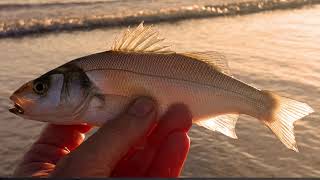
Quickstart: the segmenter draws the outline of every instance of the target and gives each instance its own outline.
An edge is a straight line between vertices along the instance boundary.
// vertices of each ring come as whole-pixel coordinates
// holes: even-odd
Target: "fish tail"
[[[267,107],[269,107],[267,111],[265,111],[263,119],[264,122],[273,132],[286,147],[295,151],[298,152],[298,148],[295,140],[294,131],[294,122],[306,116],[314,111],[310,106],[304,103],[284,97],[275,94],[269,91],[262,91],[266,94],[267,100]]]

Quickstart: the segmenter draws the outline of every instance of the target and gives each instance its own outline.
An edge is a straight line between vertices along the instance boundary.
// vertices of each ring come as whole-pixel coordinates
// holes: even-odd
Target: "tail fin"
[[[297,144],[296,143],[294,133],[294,127],[293,123],[298,120],[315,111],[308,105],[304,103],[300,102],[284,97],[279,96],[273,93],[264,90],[272,99],[273,103],[273,108],[267,119],[264,119],[264,122],[275,134],[286,147],[295,151],[298,152]]]

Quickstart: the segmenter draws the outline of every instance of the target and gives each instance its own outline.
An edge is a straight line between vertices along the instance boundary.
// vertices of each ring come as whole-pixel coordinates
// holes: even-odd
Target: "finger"
[[[165,139],[167,135],[174,131],[179,131],[188,132],[192,125],[192,115],[187,106],[186,106],[182,104],[175,104],[169,108],[167,113],[160,119],[161,126],[159,126],[154,130],[153,134],[154,135],[149,138],[149,141],[151,144],[158,145]]]
[[[155,155],[159,148],[159,146],[167,137],[170,133],[174,131],[178,131],[187,132],[190,128],[192,124],[192,117],[190,112],[186,106],[182,104],[177,104],[170,107],[166,114],[161,118],[157,127],[153,130],[151,134],[145,142],[144,140],[144,144],[140,144],[140,148],[138,149],[135,148],[132,153],[132,148],[129,155],[127,154],[124,159],[119,162],[116,167],[112,174],[113,177],[141,177],[145,175]]]
[[[53,167],[59,159],[67,154],[73,149],[77,146],[83,141],[84,137],[84,133],[88,131],[92,127],[85,125],[69,125],[71,126],[63,125],[48,125],[42,132],[38,140],[32,145],[30,150],[25,154],[22,161],[18,167],[15,171],[14,176],[31,176],[40,172],[49,170],[43,168]],[[47,165],[52,164],[49,166]]]
[[[123,159],[117,164],[115,168],[112,172],[112,177],[142,177],[146,174],[147,170],[151,163],[157,150],[155,146],[146,145],[145,149],[141,150],[137,150],[137,148],[132,154],[132,155]]]
[[[87,125],[57,125],[49,124],[43,131],[36,143],[37,144],[46,144],[59,147],[70,150],[71,151],[73,150],[81,144],[85,138],[84,133],[88,132],[91,128],[91,126]]]
[[[136,100],[130,108],[122,115],[118,118],[107,122],[93,135],[66,158],[59,162],[53,175],[53,176],[68,177],[86,177],[109,176],[116,163],[127,153],[131,146],[135,145],[157,122],[156,113],[156,109],[154,101],[145,97],[143,97]]]
[[[50,124],[43,130],[38,140],[34,143],[29,151],[25,154],[23,162],[25,163],[32,162],[47,162],[55,164],[60,158],[68,153],[82,143],[84,139],[84,133],[90,130],[91,127],[86,125],[54,125]]]
[[[55,165],[54,165],[50,163],[43,163],[36,162],[25,165],[24,165],[18,168],[13,175],[13,177],[48,177],[48,176],[54,169]]]
[[[178,177],[180,174],[189,151],[190,145],[190,140],[186,133],[187,132],[174,132],[168,136],[166,142],[162,143],[151,165],[148,170],[147,175],[147,176],[152,177]]]

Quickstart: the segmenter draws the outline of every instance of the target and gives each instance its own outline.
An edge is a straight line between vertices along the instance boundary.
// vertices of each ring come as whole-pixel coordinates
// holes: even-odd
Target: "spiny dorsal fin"
[[[235,132],[235,127],[237,120],[239,116],[238,114],[225,114],[223,115],[218,116],[208,119],[202,120],[196,123],[197,124],[206,128],[213,131],[217,131],[224,134],[225,135],[235,139],[237,139],[237,136]]]
[[[207,63],[209,64],[215,69],[221,72],[230,76],[231,76],[231,73],[229,68],[228,63],[224,56],[220,53],[213,51],[209,51],[207,52],[192,52],[182,53],[182,55],[190,57]]]
[[[152,26],[144,26],[142,21],[138,27],[132,30],[129,28],[118,38],[115,40],[111,48],[112,51],[125,52],[151,53],[155,53],[164,54],[172,53],[174,52],[170,51],[169,46],[163,44],[164,38],[160,38],[159,36],[159,32],[155,30]]]

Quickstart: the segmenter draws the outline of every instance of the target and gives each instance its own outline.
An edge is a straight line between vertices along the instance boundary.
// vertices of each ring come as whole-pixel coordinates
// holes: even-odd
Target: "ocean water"
[[[240,176],[257,177],[313,177],[320,176],[320,135],[317,131],[320,127],[320,102],[318,98],[320,93],[320,5],[312,5],[315,1],[302,1],[309,5],[293,9],[268,11],[247,15],[224,16],[213,18],[185,18],[179,21],[166,20],[155,25],[176,51],[196,51],[215,50],[224,53],[229,61],[230,67],[235,77],[259,88],[276,91],[280,94],[309,104],[316,112],[295,123],[295,131],[300,153],[296,153],[287,149],[270,131],[254,118],[242,115],[238,121],[236,129],[239,140],[231,139],[219,133],[210,131],[198,126],[194,126],[189,134],[191,138],[191,149],[182,175],[188,177],[236,177]],[[102,28],[67,29],[65,24],[55,24],[61,29],[52,26],[54,33],[44,33],[40,27],[50,27],[40,23],[36,26],[32,26],[32,31],[24,32],[23,28],[31,28],[27,25],[11,25],[13,34],[0,28],[0,55],[1,59],[0,74],[0,140],[0,176],[6,176],[11,174],[19,160],[39,134],[44,123],[31,121],[22,119],[8,112],[8,108],[11,104],[8,98],[13,91],[23,83],[40,75],[68,61],[78,57],[109,49],[113,40],[124,27],[119,25],[129,25],[124,21],[111,27],[106,23],[111,19],[106,19]],[[102,12],[98,9],[106,3],[118,8],[112,12],[122,12],[118,9],[132,9],[130,13],[136,12],[133,7],[140,7],[149,10],[154,8],[159,12],[159,7],[165,9],[173,7],[183,9],[183,7],[202,7],[206,4],[231,7],[233,3],[242,3],[246,1],[176,1],[172,0],[158,1],[137,1],[133,3],[126,1],[28,1],[0,1],[0,25],[16,22],[20,20],[28,24],[34,17],[61,20],[60,16],[68,17],[73,13],[83,14],[73,9],[84,8],[83,13]],[[278,7],[280,3],[295,3],[299,1],[272,1],[274,7]],[[253,8],[255,3],[268,1],[251,1],[247,5]],[[139,20],[145,16],[137,16]],[[50,11],[45,9],[57,8]],[[155,23],[161,21],[152,20]]]
[[[124,26],[136,24],[142,21],[153,23],[164,21],[169,21],[173,22],[178,20],[194,18],[212,17],[230,15],[249,14],[247,13],[259,12],[267,10],[295,8],[320,3],[320,0],[184,0],[186,1],[178,0],[96,0],[92,1],[86,0],[82,0],[78,1],[74,0],[31,0],[27,1],[23,0],[0,1],[0,37],[22,36],[28,34],[36,34],[44,32],[48,32],[82,30],[92,29],[101,27]]]

